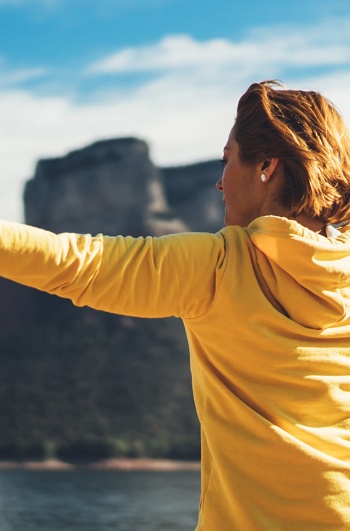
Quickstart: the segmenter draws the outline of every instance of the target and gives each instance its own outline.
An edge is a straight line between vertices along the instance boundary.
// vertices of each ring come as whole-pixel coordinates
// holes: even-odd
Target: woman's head
[[[255,164],[266,159],[277,158],[280,162],[280,169],[283,175],[283,187],[279,191],[277,200],[290,217],[305,215],[311,218],[319,218],[326,222],[337,223],[350,218],[350,135],[340,115],[331,103],[316,91],[286,90],[279,83],[268,81],[252,84],[239,100],[236,120],[230,136],[238,143],[240,160],[246,164]]]

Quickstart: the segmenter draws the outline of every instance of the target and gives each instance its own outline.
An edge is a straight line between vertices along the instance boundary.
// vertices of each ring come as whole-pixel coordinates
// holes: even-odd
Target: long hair
[[[303,213],[311,217],[318,217],[328,223],[339,223],[350,218],[350,134],[342,118],[331,102],[315,91],[287,90],[277,81],[265,81],[252,84],[239,100],[236,119],[232,133],[239,146],[240,159],[245,163],[255,163],[271,157],[277,157],[281,162],[286,185],[279,195],[279,201],[288,211],[290,216],[296,216]]]

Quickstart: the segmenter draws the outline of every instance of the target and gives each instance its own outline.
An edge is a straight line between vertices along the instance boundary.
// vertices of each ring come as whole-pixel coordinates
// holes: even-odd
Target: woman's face
[[[231,134],[224,149],[223,160],[224,166],[223,175],[216,185],[217,189],[223,193],[223,200],[225,207],[225,225],[238,225],[243,227],[247,227],[251,221],[263,214],[263,207],[266,197],[266,185],[261,180],[261,173],[263,173],[263,163],[246,164],[241,162],[239,156],[239,148],[237,143]]]

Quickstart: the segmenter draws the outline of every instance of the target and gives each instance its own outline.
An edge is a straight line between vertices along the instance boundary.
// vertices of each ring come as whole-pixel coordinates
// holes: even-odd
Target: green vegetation
[[[177,319],[155,320],[141,320],[107,315],[86,309],[57,313],[36,324],[27,325],[19,331],[0,335],[0,459],[40,459],[55,457],[68,461],[87,461],[125,456],[130,457],[148,456],[191,460],[199,458],[199,431],[192,396],[187,344],[182,324]]]

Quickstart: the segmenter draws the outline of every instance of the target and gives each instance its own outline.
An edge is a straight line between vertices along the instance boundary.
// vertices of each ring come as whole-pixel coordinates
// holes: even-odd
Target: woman
[[[1,226],[0,275],[69,299],[77,305],[85,305],[111,312],[144,317],[179,316],[184,322],[190,347],[194,396],[201,427],[202,459],[202,490],[198,531],[295,530],[350,529],[350,228],[345,222],[350,219],[350,137],[342,119],[332,105],[317,93],[287,90],[271,82],[252,84],[239,101],[236,120],[224,150],[224,173],[217,186],[222,193],[226,209],[225,228],[216,234],[180,234],[157,238],[110,237],[68,234],[56,235],[42,230],[4,222]]]

